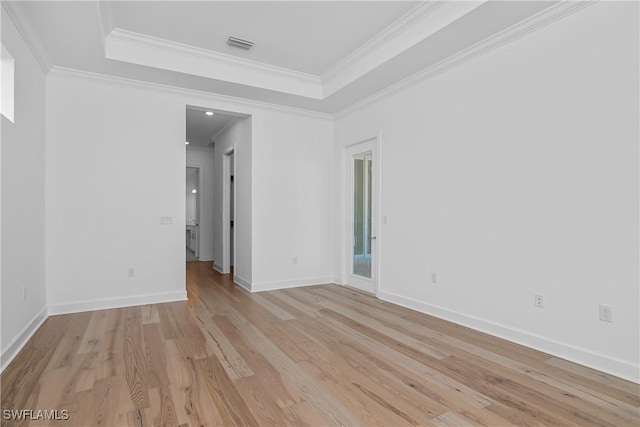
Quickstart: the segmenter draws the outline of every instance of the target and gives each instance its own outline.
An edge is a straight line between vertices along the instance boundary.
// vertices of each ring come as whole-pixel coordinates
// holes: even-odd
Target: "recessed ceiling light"
[[[214,114],[215,113],[211,111],[207,111],[204,113],[208,116],[213,116]]]
[[[195,188],[192,190],[192,194],[193,192],[194,194],[198,192],[197,191]]]
[[[185,141],[185,145],[189,145],[189,142],[187,141]]]

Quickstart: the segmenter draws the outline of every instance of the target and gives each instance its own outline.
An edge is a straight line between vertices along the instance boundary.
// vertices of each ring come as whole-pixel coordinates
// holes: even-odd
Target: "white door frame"
[[[235,159],[235,155],[231,156],[235,151],[235,144],[225,150],[223,154],[223,163],[222,214],[222,274],[230,274],[230,245],[231,247],[230,236],[231,231],[230,222],[230,212],[231,196],[230,192],[231,182],[231,170],[236,170]],[[234,204],[233,208],[234,214],[237,218],[236,203],[237,199],[236,194],[236,185],[234,182],[233,191],[234,191],[233,198]],[[237,221],[234,221],[233,234],[234,243],[236,242]],[[234,252],[233,256],[234,262],[237,264],[236,250],[237,244],[233,244]]]
[[[197,163],[187,163],[185,168],[193,168],[197,170],[198,186],[196,196],[196,240],[195,255],[198,260],[200,255],[201,239],[201,235],[200,230],[201,226],[203,205],[201,197],[202,191],[204,184],[204,165]]]
[[[343,284],[374,294],[379,295],[381,238],[380,227],[380,161],[380,134],[364,139],[344,147],[343,151],[344,171],[344,211],[345,219],[343,261]],[[372,194],[371,231],[372,237],[370,241],[372,258],[371,263],[371,279],[353,274],[353,228],[354,224],[353,215],[353,196],[354,176],[353,156],[361,153],[372,152],[372,183],[373,189]]]

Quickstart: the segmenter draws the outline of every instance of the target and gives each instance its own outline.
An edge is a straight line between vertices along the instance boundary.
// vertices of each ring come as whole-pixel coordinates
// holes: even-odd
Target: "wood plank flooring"
[[[8,426],[281,426],[367,425],[376,426],[559,425],[640,426],[640,390],[638,385],[438,319],[380,301],[347,288],[331,285],[250,294],[210,268],[210,263],[187,263],[188,302],[160,304],[49,317],[1,376],[1,410],[28,410],[68,410],[70,419],[55,421],[31,420],[2,422]]]

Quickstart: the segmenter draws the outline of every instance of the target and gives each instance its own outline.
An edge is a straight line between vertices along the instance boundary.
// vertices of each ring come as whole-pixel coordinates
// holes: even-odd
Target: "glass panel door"
[[[372,152],[368,152],[353,155],[353,231],[352,274],[368,278],[372,278],[372,253],[371,249],[372,211]]]
[[[344,284],[362,291],[377,295],[379,241],[377,240],[378,228],[378,207],[379,199],[378,180],[379,166],[377,138],[371,138],[345,148],[346,180],[345,198],[347,226],[344,230],[344,245],[345,267],[343,271],[344,277]]]

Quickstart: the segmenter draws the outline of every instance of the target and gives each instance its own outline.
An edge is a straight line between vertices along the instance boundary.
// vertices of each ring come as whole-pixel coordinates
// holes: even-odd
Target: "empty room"
[[[1,5],[0,294],[0,423],[4,426],[538,426],[640,426],[640,3],[627,1],[2,1]]]

